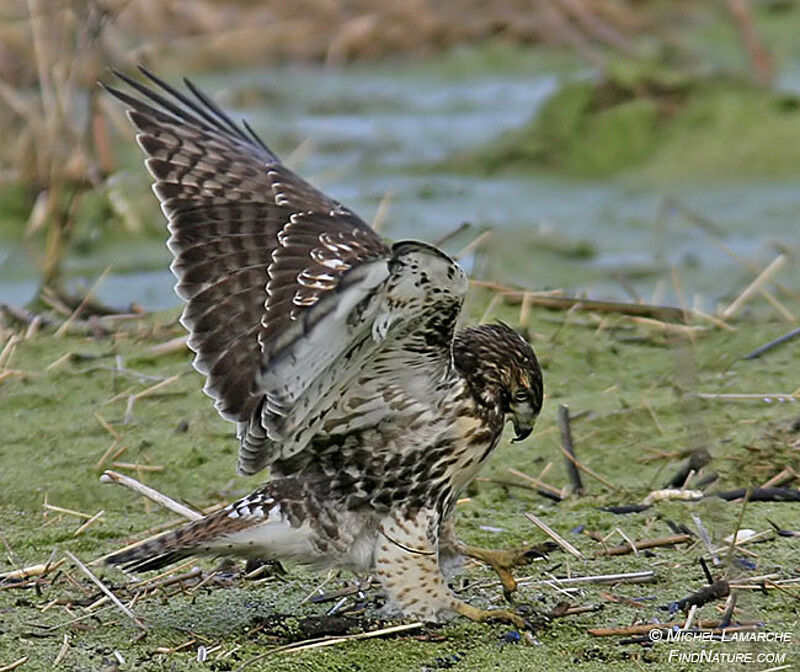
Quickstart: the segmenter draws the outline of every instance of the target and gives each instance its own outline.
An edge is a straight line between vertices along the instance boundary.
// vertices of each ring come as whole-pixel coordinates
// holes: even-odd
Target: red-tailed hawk
[[[253,474],[269,466],[271,479],[252,494],[218,512],[108,560],[135,570],[155,569],[190,554],[228,554],[287,560],[311,566],[336,566],[377,575],[391,602],[405,615],[432,620],[454,611],[475,620],[501,619],[525,626],[519,614],[508,610],[484,611],[460,601],[448,590],[439,568],[442,557],[465,553],[491,563],[509,589],[514,587],[507,568],[524,560],[524,553],[467,547],[454,537],[453,520],[456,499],[496,448],[504,423],[512,419],[518,440],[528,436],[543,401],[541,370],[530,344],[504,324],[455,329],[468,283],[456,261],[429,244],[408,240],[389,246],[355,214],[290,172],[246,124],[240,127],[189,81],[186,95],[144,70],[154,89],[120,74],[143,98],[107,89],[126,104],[169,227],[177,294],[187,302],[182,316],[197,370],[206,376],[206,391],[223,417],[237,424],[240,473]]]

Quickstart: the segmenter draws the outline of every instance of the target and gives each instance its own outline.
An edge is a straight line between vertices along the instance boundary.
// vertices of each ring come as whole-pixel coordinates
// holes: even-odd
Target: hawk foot
[[[535,617],[538,615],[535,611],[524,606],[517,610],[507,609],[493,609],[487,610],[474,607],[462,601],[457,601],[452,607],[455,612],[475,622],[482,622],[495,621],[507,623],[513,625],[520,630],[534,632],[541,623],[537,623],[538,619],[533,620],[523,615],[526,613]]]
[[[489,549],[466,545],[462,545],[458,551],[463,555],[474,558],[490,565],[497,574],[507,595],[517,589],[517,582],[508,570],[512,568],[529,564],[536,558],[544,556],[547,552],[543,546],[527,546],[514,549],[503,550]]]

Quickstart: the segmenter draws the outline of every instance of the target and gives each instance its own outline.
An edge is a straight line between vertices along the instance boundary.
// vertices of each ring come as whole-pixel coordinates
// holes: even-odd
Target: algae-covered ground
[[[792,342],[757,360],[742,360],[744,354],[787,331],[787,324],[757,312],[734,322],[735,331],[711,327],[686,338],[612,314],[600,323],[585,314],[530,310],[528,332],[544,366],[547,401],[534,435],[520,444],[502,443],[482,478],[523,483],[509,468],[533,475],[560,489],[568,483],[555,420],[558,404],[569,404],[578,458],[619,491],[585,475],[586,494],[555,503],[524,488],[483,481],[472,483],[459,510],[459,531],[466,541],[498,548],[548,540],[521,513],[532,512],[579,549],[586,560],[558,551],[515,572],[532,580],[654,570],[654,582],[581,586],[576,592],[557,585],[521,585],[516,599],[546,613],[562,601],[600,609],[559,618],[536,632],[537,645],[518,643],[510,626],[455,622],[402,632],[397,636],[269,655],[247,668],[269,670],[501,670],[696,669],[700,663],[680,662],[677,653],[753,654],[752,670],[800,664],[800,595],[796,588],[740,590],[734,620],[764,622],[761,632],[794,634],[794,642],[619,644],[619,638],[593,638],[586,629],[684,619],[664,608],[705,584],[698,558],[708,554],[701,542],[615,557],[592,557],[603,545],[583,532],[608,537],[607,545],[671,535],[679,525],[696,535],[692,514],[699,515],[717,547],[739,525],[760,532],[781,528],[800,530],[799,503],[734,503],[711,497],[695,502],[659,503],[640,513],[617,515],[599,510],[600,506],[637,503],[669,479],[692,449],[706,446],[713,459],[694,480],[715,471],[720,477],[707,491],[761,484],[787,467],[800,468],[800,405],[797,401],[698,399],[693,393],[794,393],[799,383],[800,348]],[[260,481],[234,476],[236,443],[231,426],[217,417],[185,350],[157,356],[149,348],[181,335],[173,312],[135,320],[114,336],[93,338],[40,333],[16,344],[0,389],[0,572],[56,560],[69,550],[86,563],[176,518],[128,490],[99,482],[98,477],[112,462],[145,465],[136,472],[117,467],[163,492],[201,508],[232,500]],[[285,643],[326,632],[307,618],[324,615],[334,604],[303,601],[325,577],[275,569],[247,581],[235,569],[225,568],[197,589],[198,573],[183,586],[174,582],[140,597],[132,609],[149,626],[145,637],[126,615],[106,604],[87,610],[102,595],[69,560],[37,585],[0,584],[0,668],[27,656],[21,671],[52,669],[83,670],[230,670]],[[764,541],[743,547],[732,562],[710,567],[713,572],[743,586],[750,577],[769,575],[775,580],[800,576],[800,538],[768,534]],[[463,597],[478,606],[502,606],[503,597],[491,570],[470,565],[453,582]],[[131,597],[130,578],[118,570],[93,564],[94,571],[122,598]],[[378,628],[375,588],[366,592],[367,615],[356,627]],[[485,312],[490,295],[475,289],[468,303],[472,322]],[[495,304],[489,317],[518,324],[520,307]],[[101,517],[76,536],[86,518],[44,507],[48,505]],[[718,619],[721,600],[700,608],[695,618]],[[178,572],[213,571],[217,561],[194,561]],[[330,576],[325,591],[343,588],[353,577]],[[129,396],[177,376],[128,407]],[[341,609],[352,610],[360,598],[352,597]],[[786,301],[790,310],[800,314],[800,302]]]

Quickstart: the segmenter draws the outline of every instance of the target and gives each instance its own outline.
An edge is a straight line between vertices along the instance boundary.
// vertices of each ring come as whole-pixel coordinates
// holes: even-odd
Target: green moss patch
[[[743,505],[712,498],[693,503],[667,501],[638,514],[614,515],[598,507],[639,502],[651,489],[663,486],[693,448],[704,445],[714,458],[704,472],[717,471],[716,490],[762,483],[786,467],[800,469],[799,404],[688,399],[683,392],[793,392],[797,386],[800,349],[789,343],[758,360],[744,361],[742,355],[787,331],[786,323],[750,318],[737,323],[738,331],[708,330],[689,341],[610,315],[600,330],[579,315],[532,309],[529,334],[544,366],[547,399],[533,437],[516,445],[503,440],[495,456],[459,507],[458,533],[469,543],[500,548],[547,541],[547,537],[520,514],[532,511],[587,556],[580,560],[559,551],[514,573],[533,582],[550,578],[653,570],[654,581],[646,584],[588,585],[569,596],[549,586],[523,582],[516,599],[546,613],[560,602],[601,605],[599,610],[557,619],[536,634],[541,646],[516,645],[509,626],[456,621],[386,637],[267,657],[245,669],[314,672],[386,669],[395,672],[513,670],[686,670],[687,666],[668,657],[673,645],[643,646],[589,635],[587,629],[684,618],[662,608],[705,584],[698,558],[706,552],[700,542],[616,557],[593,557],[604,546],[584,532],[622,544],[617,528],[636,540],[673,534],[670,525],[694,526],[692,514],[699,515],[717,546],[737,525]],[[255,488],[261,478],[233,477],[236,445],[232,426],[218,418],[185,351],[157,358],[148,349],[180,334],[172,313],[148,318],[111,338],[54,337],[45,333],[20,342],[8,365],[16,372],[0,383],[0,492],[1,571],[44,562],[68,549],[87,562],[176,519],[126,489],[99,483],[99,460],[113,444],[125,451],[111,460],[153,468],[133,474],[169,496],[203,507],[229,501]],[[325,578],[291,569],[250,581],[212,560],[195,560],[180,571],[220,572],[199,589],[173,584],[140,596],[133,610],[151,626],[146,637],[114,607],[85,611],[101,594],[69,563],[59,568],[71,577],[24,588],[0,586],[0,666],[29,655],[22,672],[51,669],[67,637],[68,646],[58,669],[230,670],[281,645],[322,632],[350,632],[382,626],[375,589],[365,593],[366,611],[338,624],[324,615],[336,602],[314,603],[306,599]],[[568,480],[559,446],[555,411],[562,402],[570,406],[578,458],[620,490],[616,492],[586,476],[586,495],[556,504],[536,495],[507,470],[511,467],[561,488]],[[711,571],[740,582],[762,575],[798,576],[798,539],[771,535]],[[741,590],[736,618],[766,622],[765,630],[800,632],[796,590]],[[453,582],[460,596],[479,607],[504,605],[495,575],[485,567],[468,566]],[[798,527],[797,504],[752,502],[745,509],[741,526],[759,531]],[[783,664],[797,664],[797,644],[708,644],[713,650],[788,654]],[[112,568],[95,566],[96,573],[125,600],[136,592],[129,577]],[[103,509],[103,517],[75,537],[84,519],[42,508],[46,497],[49,504],[93,515]],[[178,374],[179,378],[137,401],[126,415],[128,396]],[[517,325],[519,307],[494,304],[492,316]],[[484,313],[491,296],[477,291],[471,298],[471,320]],[[342,589],[353,577],[331,576],[324,590]],[[717,603],[700,608],[697,618],[718,618]],[[209,652],[206,662],[197,661],[200,646]],[[680,651],[701,650],[700,644],[681,646]],[[789,309],[800,313],[800,305],[787,301]],[[112,371],[120,362],[128,372]]]

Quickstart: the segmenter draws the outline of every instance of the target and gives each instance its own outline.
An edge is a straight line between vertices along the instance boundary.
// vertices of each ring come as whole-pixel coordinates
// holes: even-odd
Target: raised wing
[[[363,264],[345,275],[337,292],[326,296],[284,333],[276,351],[264,351],[269,363],[263,371],[261,380],[264,397],[260,410],[249,423],[240,425],[241,446],[238,466],[242,473],[252,473],[278,461],[282,475],[293,474],[314,458],[314,451],[303,453],[312,442],[344,447],[354,432],[380,428],[367,443],[375,455],[390,453],[398,446],[381,445],[380,434],[415,436],[410,425],[423,416],[431,420],[441,415],[440,406],[454,381],[452,346],[454,330],[466,290],[466,277],[458,264],[437,249],[424,243],[408,241],[395,244],[388,264],[380,260]],[[348,463],[347,449],[341,455],[343,467]]]
[[[240,441],[239,471],[250,474],[278,461],[285,466],[322,433],[404,422],[410,409],[418,416],[428,410],[434,416],[451,373],[453,332],[466,289],[466,278],[457,263],[432,246],[413,242],[398,243],[391,249],[357,216],[286,169],[245,123],[242,129],[187,80],[191,99],[142,69],[158,90],[118,75],[145,98],[141,99],[108,87],[109,91],[129,106],[129,114],[155,180],[154,190],[168,219],[178,294],[188,302],[181,319],[188,331],[195,367],[207,377],[205,389],[224,418],[237,422]]]
[[[196,354],[193,366],[207,377],[205,389],[224,418],[241,423],[249,421],[263,399],[259,376],[265,364],[264,352],[272,352],[284,331],[327,294],[336,293],[344,276],[364,262],[390,258],[389,248],[360,218],[289,171],[245,123],[241,129],[204,94],[186,80],[191,99],[143,69],[154,89],[117,72],[118,76],[143,96],[143,100],[112,88],[106,89],[129,106],[129,117],[138,131],[137,140],[147,156],[146,165],[155,179],[154,190],[169,221],[169,247],[174,254],[173,271],[178,280],[175,291],[188,303],[181,318],[190,335],[188,345]]]

